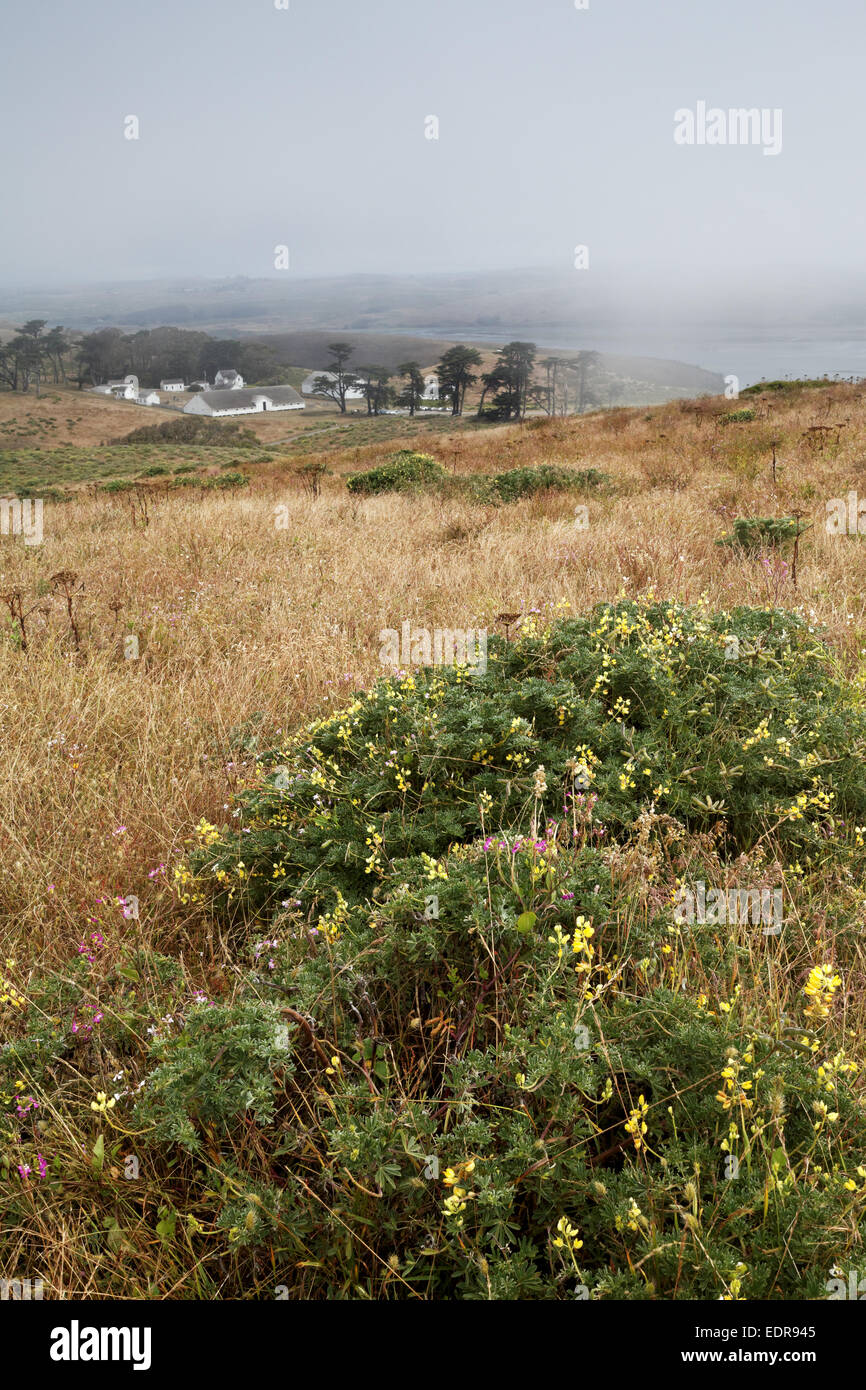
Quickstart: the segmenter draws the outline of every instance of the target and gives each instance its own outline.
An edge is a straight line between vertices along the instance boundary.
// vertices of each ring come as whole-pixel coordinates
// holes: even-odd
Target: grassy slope
[[[25,998],[36,975],[71,969],[80,942],[94,929],[103,933],[97,972],[104,983],[139,950],[181,960],[179,998],[200,987],[220,1001],[231,1000],[247,962],[236,941],[166,891],[160,865],[170,865],[199,819],[228,822],[234,793],[254,776],[254,751],[345,701],[349,691],[378,677],[379,630],[409,620],[426,627],[496,625],[496,614],[568,605],[575,614],[618,594],[646,591],[718,609],[743,604],[794,608],[825,631],[841,670],[858,676],[866,640],[866,555],[856,539],[828,537],[823,530],[824,501],[864,486],[866,412],[860,388],[836,387],[757,402],[758,419],[719,429],[708,409],[675,406],[493,430],[456,429],[425,446],[457,474],[549,461],[603,469],[616,479],[615,492],[590,504],[589,530],[575,529],[573,502],[556,495],[497,510],[431,496],[350,499],[337,475],[384,459],[395,443],[356,435],[352,446],[320,457],[334,470],[317,502],[298,489],[284,450],[250,470],[252,483],[244,496],[161,498],[144,520],[120,501],[82,496],[60,507],[47,506],[45,544],[31,549],[0,538],[4,593],[21,591],[30,649],[25,658],[6,624],[0,654],[0,751],[7,774],[0,789],[0,931],[11,983]],[[160,1206],[183,1210],[188,1199],[164,1166],[151,1166],[134,1198],[113,1158],[98,1189],[79,1149],[92,1150],[102,1122],[78,1096],[112,1088],[118,1045],[95,1032],[72,1048],[55,1087],[40,1080],[41,1146],[59,1166],[54,1198],[66,1207],[63,1254],[53,1255],[56,1211],[38,1209],[46,1275],[73,1296],[85,1289],[139,1296],[149,1285],[202,1297],[188,1237],[168,1248],[153,1236]],[[737,514],[787,514],[796,507],[816,523],[802,549],[798,589],[785,565],[744,559],[713,544]],[[862,945],[855,939],[846,959],[846,1014],[839,1027],[862,1062]],[[833,958],[838,905],[818,892],[812,911],[818,932],[814,959]],[[19,1212],[2,1247],[4,1273],[33,1266]],[[839,443],[818,454],[802,435],[809,426],[848,420]],[[63,569],[76,575],[73,608],[80,651],[50,577]],[[123,1212],[124,1238],[93,1237],[91,1212]],[[121,1059],[133,1086],[145,1073],[146,1036]],[[848,884],[845,923],[863,918],[862,892]],[[133,892],[141,901],[140,919],[123,919],[115,900]],[[122,660],[123,632],[139,636],[140,659]],[[21,1190],[14,1167],[0,1187],[0,1205]],[[758,981],[742,978],[758,1009],[767,1003]],[[4,1026],[15,1032],[17,1011],[6,1002]],[[105,1136],[115,1156],[127,1150],[110,1129]],[[777,440],[777,480],[769,472],[771,440]],[[273,509],[283,504],[288,525],[276,528]]]

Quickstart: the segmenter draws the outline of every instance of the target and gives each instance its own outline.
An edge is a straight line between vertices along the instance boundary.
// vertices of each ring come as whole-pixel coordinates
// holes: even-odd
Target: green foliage
[[[404,491],[441,482],[447,475],[445,469],[430,455],[409,450],[400,450],[385,464],[362,473],[351,475],[347,478],[347,489],[356,494],[371,495],[394,491]]]
[[[723,425],[752,421],[756,418],[756,413],[754,409],[747,408],[737,410],[728,412],[719,417],[719,422]]]
[[[125,447],[146,444],[207,444],[237,447],[252,447],[261,448],[261,442],[252,431],[235,421],[218,421],[205,416],[181,414],[175,418],[156,425],[144,426],[112,442],[116,445]]]
[[[739,395],[758,395],[764,392],[796,392],[806,389],[824,388],[833,384],[827,377],[815,379],[775,380],[759,382],[744,388],[740,391]]]
[[[576,747],[592,749],[591,783],[599,819],[616,836],[652,801],[696,832],[715,824],[723,806],[730,852],[745,850],[772,825],[782,839],[799,846],[820,846],[827,798],[840,815],[866,814],[866,771],[844,751],[855,747],[864,716],[850,705],[828,675],[824,655],[796,614],[750,609],[711,615],[672,604],[623,604],[601,607],[591,617],[556,624],[546,633],[527,625],[518,644],[491,637],[486,675],[457,668],[423,668],[403,680],[386,680],[270,758],[272,763],[292,762],[289,792],[268,783],[240,797],[244,831],[193,857],[193,867],[206,878],[226,872],[234,893],[255,913],[271,909],[282,896],[302,897],[308,906],[337,889],[356,900],[369,891],[370,825],[382,839],[375,861],[443,854],[453,843],[470,841],[482,831],[477,802],[483,792],[493,799],[488,823],[509,831],[522,823],[537,766],[544,765],[548,784],[566,794]],[[817,807],[814,815],[790,815],[802,794]],[[246,868],[241,883],[234,876],[239,857]],[[725,659],[736,641],[739,659]],[[711,741],[713,760],[701,755]]]
[[[598,469],[575,470],[561,466],[544,464],[533,467],[519,467],[495,476],[490,481],[492,491],[503,502],[512,502],[542,491],[594,490],[610,484],[610,476]]]
[[[192,1151],[199,1147],[201,1125],[228,1128],[247,1114],[263,1125],[274,1116],[273,1067],[288,1068],[287,1035],[276,1007],[246,999],[233,1005],[201,1004],[190,1008],[182,1032],[154,1040],[149,1053],[153,1069],[136,1108],[141,1123],[153,1126],[153,1137],[181,1144]]]
[[[216,444],[148,444],[87,447],[65,445],[52,449],[0,450],[0,495],[45,496],[47,487],[82,482],[96,482],[140,475],[144,469],[154,466],[173,468],[182,464],[192,468],[216,467],[237,462],[238,442],[221,437]],[[266,449],[256,455],[251,450],[244,455],[244,464],[270,461],[271,455]]]
[[[249,478],[239,472],[232,470],[202,481],[202,485],[208,489],[223,490],[234,490],[249,485]]]
[[[827,654],[796,614],[744,608],[722,615],[649,600],[600,606],[589,618],[526,626],[518,643],[491,638],[486,674],[439,667],[385,680],[260,760],[262,779],[238,795],[231,829],[199,825],[197,845],[175,879],[182,902],[210,912],[237,943],[265,934],[235,1006],[192,1010],[181,1033],[154,1043],[154,1067],[138,1111],[158,1139],[196,1147],[202,1130],[224,1147],[251,1114],[269,1159],[222,1183],[217,1221],[237,1249],[267,1241],[281,1269],[299,1269],[296,1296],[484,1299],[822,1297],[829,1268],[860,1249],[866,1188],[853,1171],[866,1136],[852,1065],[810,1025],[760,1020],[732,983],[751,962],[751,933],[684,933],[674,922],[671,893],[687,871],[686,835],[734,861],[769,839],[778,864],[824,863],[827,841],[866,817],[865,714],[860,693],[834,677]],[[272,1042],[275,995],[291,1000],[291,1054],[277,1067]]]
[[[750,553],[755,553],[765,547],[780,548],[808,530],[812,524],[792,517],[772,518],[751,517],[745,518],[741,517],[734,520],[732,533],[720,539],[717,544],[740,549]]]
[[[451,477],[431,456],[403,450],[385,465],[348,477],[347,486],[351,492],[367,494],[405,490],[413,487],[439,485],[451,491],[466,495],[479,502],[510,503],[543,491],[594,490],[611,484],[610,476],[598,469],[576,470],[561,466],[546,464],[516,468],[494,476],[474,474]]]

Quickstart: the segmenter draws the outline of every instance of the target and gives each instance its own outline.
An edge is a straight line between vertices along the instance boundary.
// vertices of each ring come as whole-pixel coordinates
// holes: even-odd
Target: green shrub
[[[772,826],[784,842],[818,848],[823,817],[793,815],[800,796],[827,792],[840,814],[866,814],[866,771],[843,754],[854,745],[860,714],[840,715],[841,691],[831,692],[826,669],[802,620],[792,614],[754,609],[707,615],[672,604],[624,604],[600,607],[592,617],[556,624],[547,636],[534,635],[531,618],[516,645],[491,636],[485,676],[450,667],[423,668],[402,680],[383,680],[346,710],[323,722],[271,760],[294,759],[289,792],[267,785],[240,798],[248,830],[196,859],[200,869],[225,871],[237,898],[256,916],[288,895],[316,904],[320,885],[356,898],[370,890],[368,828],[375,821],[384,859],[440,854],[482,832],[477,803],[482,791],[493,798],[489,823],[504,829],[521,825],[537,765],[544,765],[548,782],[566,789],[575,747],[590,747],[596,760],[591,779],[597,815],[615,837],[653,801],[695,833],[716,823],[723,805],[729,850],[744,851]],[[803,730],[803,746],[766,761],[766,741],[790,743],[790,725]],[[734,638],[749,659],[725,659]],[[246,865],[242,883],[234,879],[238,854]],[[318,806],[324,795],[332,805],[327,813]],[[709,741],[715,756],[701,757]]]
[[[209,489],[222,490],[232,490],[249,485],[249,479],[242,473],[235,471],[228,471],[214,477],[203,480],[203,485]]]
[[[575,470],[560,466],[544,464],[533,467],[519,467],[491,478],[491,488],[502,502],[512,502],[542,491],[593,490],[611,483],[610,476],[597,469]]]
[[[742,389],[739,395],[757,395],[763,392],[795,392],[800,390],[821,388],[833,384],[826,378],[785,380],[778,379],[756,383]]]
[[[274,1115],[274,1066],[288,1067],[287,1040],[281,1030],[282,1020],[277,1008],[249,1000],[230,1005],[198,1004],[188,1010],[182,1032],[154,1039],[149,1052],[152,1069],[136,1109],[141,1122],[152,1123],[154,1138],[179,1143],[193,1151],[200,1146],[200,1127],[215,1126],[228,1129],[248,1115],[260,1123],[267,1123]]]
[[[746,422],[754,420],[757,416],[755,410],[750,408],[744,408],[737,410],[728,412],[719,416],[719,422],[723,425],[734,423]]]
[[[155,425],[144,426],[113,441],[114,445],[131,446],[143,444],[207,444],[237,447],[252,447],[261,448],[261,442],[253,432],[236,421],[222,421],[202,416],[180,414],[177,418]]]
[[[235,1247],[262,1245],[294,1278],[295,1296],[480,1299],[821,1298],[831,1264],[857,1260],[863,1234],[866,1186],[852,1170],[862,1155],[866,1126],[851,1067],[823,1020],[765,1018],[737,988],[757,949],[753,930],[687,931],[673,919],[673,891],[714,853],[731,863],[753,853],[796,877],[824,864],[831,836],[857,854],[846,826],[866,820],[865,713],[861,694],[835,677],[831,660],[797,614],[746,608],[722,615],[649,600],[602,606],[581,620],[526,624],[519,642],[490,639],[486,674],[446,666],[388,678],[260,759],[262,780],[238,795],[231,829],[199,825],[197,846],[175,876],[181,901],[208,912],[252,959],[241,999],[231,1010],[199,1009],[181,1033],[158,1043],[140,1112],[158,1139],[195,1147],[200,1130],[225,1145],[248,1112],[264,1131],[269,1164],[225,1185],[218,1221]],[[776,942],[759,937],[770,981],[815,948],[809,922]],[[290,1049],[277,1069],[272,1045],[274,993],[290,1000]]]
[[[439,483],[447,477],[445,469],[430,455],[409,450],[401,450],[386,463],[370,470],[347,476],[346,487],[353,493],[371,495],[392,491],[403,491]]]
[[[812,523],[789,517],[771,518],[750,517],[734,519],[732,533],[718,540],[717,544],[740,549],[753,554],[765,547],[780,548],[793,541],[811,527]]]
[[[39,499],[56,503],[72,501],[75,495],[73,492],[46,485],[41,482],[34,481],[18,486],[15,490],[17,497],[24,499]]]

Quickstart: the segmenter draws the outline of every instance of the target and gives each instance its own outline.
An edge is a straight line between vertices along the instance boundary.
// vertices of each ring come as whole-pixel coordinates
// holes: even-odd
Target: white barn
[[[306,408],[305,404],[298,393],[290,385],[256,389],[233,388],[204,391],[194,396],[184,407],[184,413],[209,416],[226,416]]]
[[[139,381],[137,375],[129,374],[124,379],[109,380],[107,384],[107,393],[118,399],[136,400],[139,394]]]
[[[244,380],[241,374],[233,369],[220,369],[216,374],[214,382],[214,390],[227,389],[243,389],[244,385]]]
[[[337,379],[336,374],[326,371],[316,371],[309,374],[302,383],[301,390],[304,395],[315,395],[315,384],[318,378],[325,377],[330,383],[336,383]],[[348,388],[346,394],[346,400],[364,400],[364,383],[358,382],[357,384]],[[326,396],[319,399],[331,399]]]
[[[147,406],[159,405],[161,401],[159,394],[154,390],[146,390],[141,390],[137,397],[137,404]]]
[[[160,382],[160,389],[169,392],[183,392],[186,388],[184,381],[177,379],[167,379]]]

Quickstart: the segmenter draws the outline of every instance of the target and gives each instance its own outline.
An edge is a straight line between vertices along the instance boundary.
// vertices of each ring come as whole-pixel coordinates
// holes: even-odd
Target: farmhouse
[[[314,371],[307,376],[302,383],[301,390],[304,395],[315,395],[315,385],[318,378],[324,378],[334,384],[337,380],[336,374],[326,371]],[[354,385],[349,387],[346,392],[346,400],[364,400],[364,382],[359,381]]]
[[[183,392],[186,388],[184,381],[176,379],[167,379],[160,382],[160,389],[169,392]]]
[[[222,416],[306,408],[305,404],[298,393],[290,385],[257,389],[232,388],[204,391],[193,397],[184,407],[184,413],[211,416]]]
[[[214,384],[214,390],[225,389],[242,389],[244,386],[244,380],[241,374],[233,369],[221,369],[216,374]]]
[[[136,400],[139,394],[139,382],[137,376],[131,374],[122,379],[111,380],[105,385],[94,388],[95,393],[112,396],[118,399]]]
[[[159,394],[154,390],[145,389],[139,392],[137,399],[137,404],[146,406],[159,405],[161,400]]]

